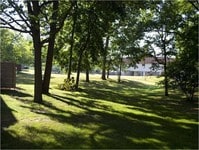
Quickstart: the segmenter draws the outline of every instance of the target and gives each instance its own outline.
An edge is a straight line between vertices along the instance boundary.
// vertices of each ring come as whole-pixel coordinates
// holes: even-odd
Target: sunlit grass
[[[57,88],[57,85],[63,82],[67,75],[52,74],[50,89],[50,95],[43,95],[44,104],[38,104],[33,102],[33,71],[27,71],[17,75],[17,88],[14,90],[3,90],[1,94],[2,130],[2,148],[14,148],[19,149],[24,148],[55,149],[70,148],[81,149],[85,148],[88,149],[105,148],[122,149],[126,148],[131,149],[135,149],[139,148],[144,149],[183,149],[181,148],[189,149],[198,148],[198,105],[194,103],[189,103],[184,100],[184,96],[178,91],[172,91],[169,97],[163,96],[165,91],[155,84],[161,78],[148,77],[122,76],[122,82],[117,84],[117,76],[110,76],[110,79],[103,81],[100,79],[100,75],[90,75],[90,83],[85,83],[85,75],[81,73],[80,91],[62,91]]]

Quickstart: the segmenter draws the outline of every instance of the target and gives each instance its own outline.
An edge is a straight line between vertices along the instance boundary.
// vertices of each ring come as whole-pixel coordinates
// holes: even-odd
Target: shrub
[[[64,83],[63,84],[59,84],[58,87],[60,90],[72,91],[76,89],[74,77],[73,77],[69,79],[64,79]]]
[[[186,60],[178,59],[177,60],[171,63],[168,67],[168,74],[169,82],[170,86],[174,88],[179,87],[186,96],[188,100],[192,101],[195,93],[198,86],[198,76],[197,63],[193,64],[195,63],[187,62]]]

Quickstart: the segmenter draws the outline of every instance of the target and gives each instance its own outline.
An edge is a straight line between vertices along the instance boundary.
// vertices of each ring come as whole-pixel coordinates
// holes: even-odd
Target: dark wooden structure
[[[1,62],[0,75],[1,80],[0,84],[1,88],[15,88],[16,86],[16,64],[11,62]]]

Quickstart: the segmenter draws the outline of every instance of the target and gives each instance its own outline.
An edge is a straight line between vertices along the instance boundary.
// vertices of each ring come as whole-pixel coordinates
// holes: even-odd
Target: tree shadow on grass
[[[24,90],[22,89],[18,88],[20,89],[9,90],[11,89],[5,89],[1,90],[1,94],[3,95],[7,95],[12,97],[13,98],[18,101],[20,101],[24,103],[29,103],[29,104],[33,102],[30,100],[33,100],[33,96],[22,91]]]
[[[1,148],[3,149],[5,148],[16,148],[19,143],[23,143],[23,145],[30,145],[30,142],[27,142],[22,139],[18,138],[15,136],[13,136],[13,133],[9,133],[11,132],[7,130],[9,127],[17,123],[18,122],[16,118],[13,114],[13,111],[17,111],[12,109],[6,104],[6,99],[4,99],[1,95]],[[15,90],[6,90],[5,89],[1,90],[1,92],[2,95],[5,95],[3,94],[16,97],[26,97],[31,95]],[[14,143],[13,144],[13,147],[12,146],[10,147],[10,142]]]
[[[104,82],[96,84],[94,82],[88,87],[85,85],[87,88],[83,89],[81,93],[76,94],[76,96],[85,96],[85,99],[92,99],[100,101],[100,100],[112,102],[126,105],[131,106],[135,106],[141,111],[148,112],[152,112],[158,115],[167,116],[173,116],[173,113],[176,112],[176,117],[179,118],[184,118],[185,116],[188,118],[193,114],[197,114],[198,112],[198,101],[193,103],[187,102],[183,97],[183,95],[178,92],[174,92],[173,90],[169,97],[164,96],[164,95],[163,91],[156,92],[159,88],[159,87],[151,85],[146,85],[142,83],[126,80],[123,81],[123,82],[119,84],[115,84],[114,86],[110,86],[108,82]],[[190,115],[183,115],[183,111],[185,113],[190,113]],[[131,108],[135,110],[135,107]]]
[[[28,109],[30,109],[31,112],[38,113],[46,114],[47,113],[51,113],[51,110],[55,111],[57,113],[67,113],[68,111],[61,109],[53,105],[51,104],[53,103],[48,102],[44,102],[37,104],[39,103],[31,102],[32,105],[27,105],[29,106],[25,105],[21,105],[21,107]]]
[[[66,127],[63,131],[55,128],[45,128],[45,126],[36,127],[36,126],[29,125],[25,127],[29,134],[24,137],[18,137],[17,134],[10,131],[5,132],[4,135],[8,137],[13,141],[15,140],[18,144],[11,142],[8,146],[4,141],[4,148],[66,148],[87,148],[91,149],[102,148],[122,149],[126,148],[131,149],[149,149],[158,149],[184,148],[189,149],[193,148],[197,149],[198,143],[197,141],[198,125],[191,122],[186,122],[186,120],[194,117],[188,114],[183,115],[181,107],[175,110],[176,106],[180,106],[175,99],[167,101],[158,101],[164,99],[161,94],[156,91],[148,93],[146,91],[140,94],[144,85],[137,86],[138,89],[132,89],[131,84],[133,83],[129,82],[115,86],[115,83],[97,83],[97,86],[94,81],[92,86],[82,90],[82,92],[75,92],[70,95],[61,96],[55,94],[49,95],[55,101],[59,102],[59,106],[70,105],[75,108],[80,108],[84,111],[76,112],[67,110],[63,107],[59,107],[53,103],[55,102],[41,104],[44,108],[48,108],[56,111],[33,111],[34,113],[48,117],[52,120],[60,123]],[[125,110],[118,110],[110,105],[106,105],[106,101],[115,105],[122,105]],[[67,124],[74,126],[73,130],[67,130]],[[25,106],[30,109],[30,111],[36,107]],[[46,137],[50,137],[54,139],[50,142]],[[133,94],[128,94],[131,90]],[[154,99],[159,96],[158,100]],[[127,94],[123,92],[127,90]],[[148,88],[153,89],[153,87],[149,87]]]
[[[68,105],[72,105],[78,107],[78,108],[87,109],[89,107],[94,107],[95,103],[94,101],[80,101],[74,98],[69,97],[65,96],[60,96],[55,94],[51,94],[53,95],[49,95],[52,97],[56,100],[60,101]]]
[[[5,100],[1,97],[1,149],[8,148],[12,148],[9,146],[11,141],[13,142],[17,142],[14,144],[17,145],[19,141],[20,141],[22,140],[18,139],[9,133],[10,132],[6,130],[9,126],[14,125],[16,122],[17,124],[17,119],[15,117],[12,112],[16,110],[14,110],[8,107],[6,103],[5,104]],[[25,144],[24,141],[23,143]]]
[[[58,114],[50,113],[44,113],[49,117],[62,123],[67,123],[84,130],[86,129],[92,131],[92,133],[87,135],[90,137],[84,137],[83,140],[88,142],[87,148],[152,148],[161,148],[165,149],[174,148],[197,148],[197,138],[193,139],[189,139],[188,135],[193,135],[194,137],[198,137],[196,136],[198,130],[197,125],[198,124],[178,122],[174,120],[180,115],[173,109],[173,114],[169,114],[172,116],[164,116],[164,113],[172,110],[166,110],[158,115],[155,111],[160,111],[160,107],[158,110],[156,107],[149,108],[154,104],[140,106],[140,108],[137,105],[136,109],[143,112],[138,114],[127,112],[122,112],[105,107],[101,107],[94,101],[91,102],[67,97],[68,96],[51,95],[54,99],[63,102],[63,106],[65,104],[84,109],[84,112],[78,113],[68,111],[69,115]],[[142,108],[144,106],[148,110],[153,110],[152,114],[148,115],[146,111],[145,113]],[[77,144],[75,147],[73,144],[72,148],[81,148],[82,145]],[[71,146],[65,145],[63,141],[63,143],[61,143],[62,147],[67,148]],[[177,135],[181,138],[177,140],[174,135]],[[96,125],[99,126],[93,129],[92,125]],[[181,116],[179,117],[182,119],[185,117]],[[41,111],[37,113],[42,114]],[[131,107],[128,104],[127,107]],[[186,143],[183,142],[186,141]]]
[[[81,148],[86,145],[80,143],[83,141],[87,141],[87,148],[140,148],[144,149],[149,148],[155,149],[156,148],[161,148],[165,149],[174,148],[197,148],[197,139],[188,139],[187,135],[196,134],[198,130],[196,124],[186,123],[178,123],[172,120],[166,119],[161,116],[150,116],[143,114],[138,114],[117,112],[113,112],[105,110],[96,106],[86,106],[85,102],[83,108],[81,103],[73,103],[73,102],[69,104],[78,107],[82,107],[85,111],[81,113],[67,112],[71,114],[68,116],[57,114],[49,113],[43,114],[62,123],[67,123],[79,128],[83,130],[88,130],[92,132],[87,135],[82,137],[78,144],[74,146],[74,142],[66,145],[70,140],[66,138],[60,141],[60,136],[55,137],[56,141],[60,144],[62,148]],[[65,97],[60,98],[60,96],[57,100],[68,103]],[[37,132],[45,132],[45,134],[49,134],[48,132],[38,130]],[[181,139],[176,140],[176,133]],[[56,131],[51,134],[56,135]],[[187,143],[183,143],[183,141],[187,141]],[[37,112],[41,115],[43,113]],[[60,135],[67,134],[68,133],[64,133]],[[92,127],[93,125],[98,127]],[[74,134],[78,135],[78,132]],[[192,140],[192,142],[189,141]]]
[[[72,133],[60,133],[58,135],[56,130],[50,131],[52,130],[33,129],[35,128],[30,127],[30,132],[33,132],[41,134],[45,134],[49,135],[50,134],[54,136],[56,142],[59,146],[55,148],[146,148],[148,147],[152,148],[156,148],[160,147],[161,143],[160,141],[160,145],[149,142],[137,144],[129,138],[140,139],[145,138],[145,135],[150,136],[152,135],[154,127],[150,125],[145,124],[141,127],[141,122],[135,119],[129,119],[119,114],[114,113],[110,113],[106,111],[98,111],[92,110],[88,107],[84,113],[73,113],[71,111],[69,117],[61,114],[47,113],[36,112],[39,114],[47,115],[51,118],[56,120],[62,123],[67,123],[73,125],[73,126],[82,130],[88,130],[91,132],[84,136],[79,133],[74,131],[73,135],[74,139],[67,138],[67,135]],[[145,134],[141,134],[144,128],[147,132]],[[57,145],[52,144],[50,148],[54,148]],[[97,128],[93,128],[92,125],[97,125]]]
[[[110,80],[112,81],[100,81],[102,82],[97,81],[93,81],[90,83],[83,82],[82,84],[84,88],[82,90],[80,94],[73,93],[71,94],[78,96],[82,96],[83,94],[87,95],[84,97],[92,99],[103,99],[109,101],[118,103],[122,104],[126,104],[130,105],[135,103],[136,102],[141,100],[142,101],[147,100],[150,98],[148,97],[150,93],[147,91],[151,91],[152,96],[157,96],[157,97],[161,96],[162,93],[152,92],[155,90],[160,89],[156,86],[150,85],[148,85],[135,81],[124,80],[120,83]]]
[[[5,100],[1,97],[0,96],[1,102],[1,128],[7,127],[5,128],[7,128],[12,125],[16,123],[17,121],[12,112],[14,111],[16,111],[10,108],[9,107],[5,102]]]
[[[16,97],[32,97],[32,95],[22,92],[23,89],[17,90],[19,89],[10,90],[12,89],[1,89],[1,94],[3,94]]]
[[[87,140],[83,134],[74,132],[70,133],[65,132],[63,131],[59,131],[55,129],[51,129],[43,130],[43,129],[30,126],[27,126],[26,128],[31,136],[31,134],[33,134],[37,133],[39,134],[35,135],[35,141],[41,150],[42,149],[66,149],[64,148],[71,149],[69,148],[73,149],[78,147],[79,149],[86,148]],[[52,137],[55,141],[51,142],[46,142],[46,139],[38,136],[45,135]],[[40,140],[37,140],[38,139]]]
[[[17,74],[16,80],[17,84],[34,84],[34,74],[24,73],[26,72],[21,72]]]
[[[18,134],[14,131],[8,131],[3,129],[2,133],[1,134],[1,149],[23,149],[21,148],[26,149],[32,149],[36,148],[39,149],[41,148],[39,144],[38,146],[38,144],[31,141],[27,141],[27,140],[23,138],[18,136]],[[9,143],[8,141],[9,139]]]
[[[114,80],[107,80],[103,81],[90,81],[89,83],[87,82],[81,82],[81,86],[86,87],[90,89],[107,89],[112,90],[129,89],[129,88],[132,89],[132,88],[141,89],[139,88],[144,89],[152,88],[155,86],[149,85],[147,85],[140,82],[127,80],[123,80],[119,83]]]

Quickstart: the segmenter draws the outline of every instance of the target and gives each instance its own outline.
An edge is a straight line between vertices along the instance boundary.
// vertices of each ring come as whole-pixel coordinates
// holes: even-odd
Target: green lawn
[[[1,144],[2,148],[11,149],[11,148],[20,149],[36,148],[55,149],[68,148],[81,149],[85,148],[92,149],[101,149],[105,148],[110,149],[139,149],[194,149],[198,149],[198,101],[194,103],[190,103],[185,100],[183,94],[174,90],[169,97],[164,97],[164,91],[153,82],[160,79],[153,77],[122,77],[122,83],[116,83],[117,76],[102,82],[99,75],[91,75],[91,82],[87,83],[82,80],[80,84],[81,91],[76,92],[62,91],[57,89],[57,85],[62,82],[66,76],[62,75],[52,75],[50,95],[43,95],[44,103],[40,104],[33,103],[33,75],[29,72],[24,72],[17,75],[17,88],[14,90],[1,90]],[[85,79],[83,73],[81,78]]]

